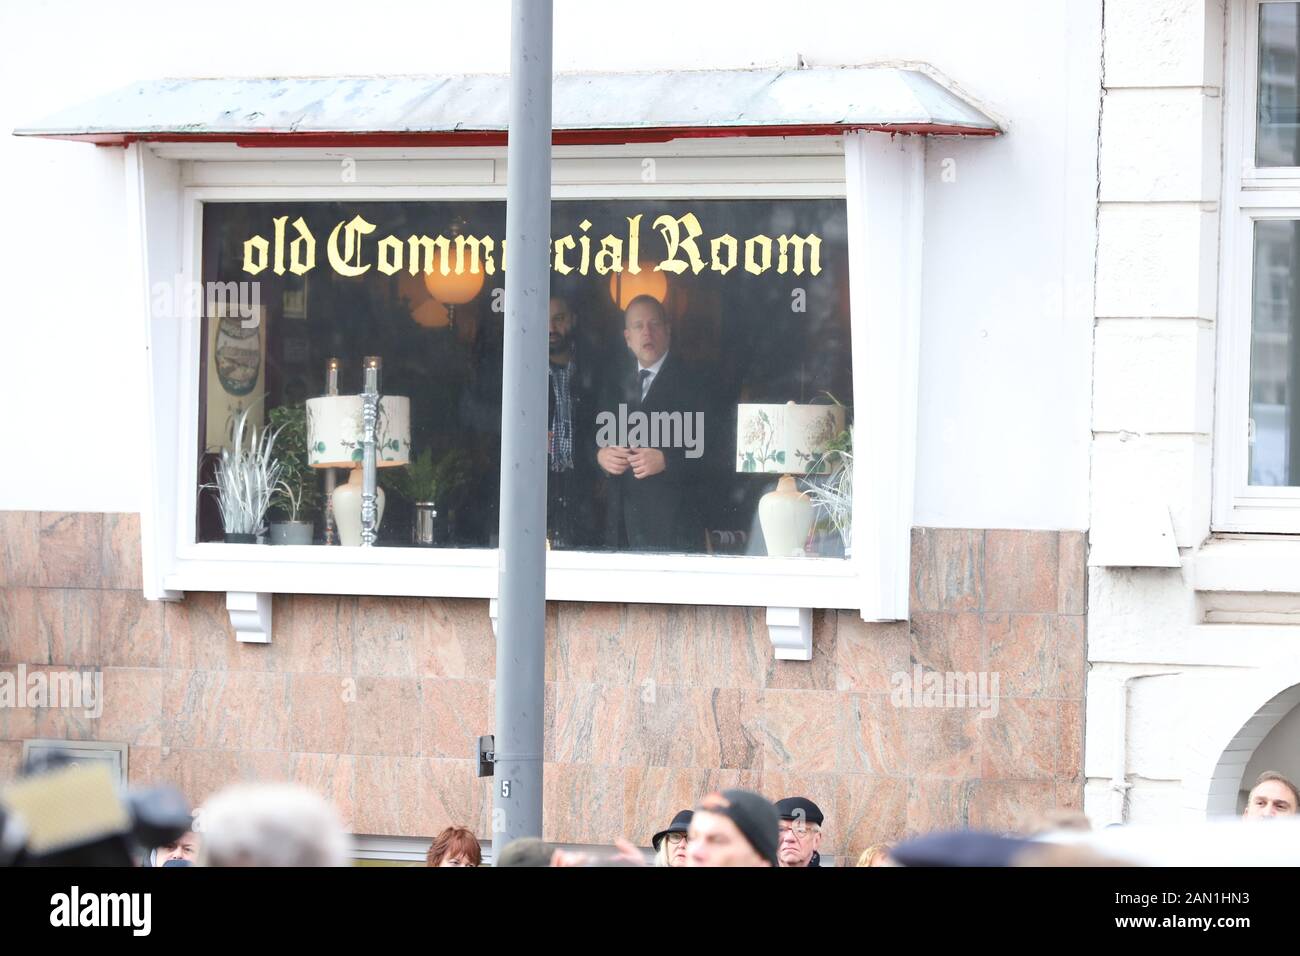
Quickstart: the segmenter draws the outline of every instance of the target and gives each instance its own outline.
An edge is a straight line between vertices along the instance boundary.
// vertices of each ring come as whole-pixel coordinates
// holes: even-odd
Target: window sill
[[[858,608],[861,603],[860,569],[855,561],[838,558],[775,558],[750,556],[617,554],[593,552],[550,552],[547,557],[546,600],[831,608]],[[175,590],[482,598],[497,598],[499,581],[497,551],[484,549],[346,548],[339,547],[200,544],[184,549],[175,571],[164,576],[165,588]]]
[[[1220,535],[1214,537],[1193,552],[1187,564],[1191,586],[1197,592],[1268,593],[1300,594],[1300,536],[1258,536]]]

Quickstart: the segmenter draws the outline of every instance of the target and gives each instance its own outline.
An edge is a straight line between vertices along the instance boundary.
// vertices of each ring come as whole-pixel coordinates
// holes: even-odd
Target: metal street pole
[[[512,0],[506,229],[510,265],[506,272],[499,541],[499,607],[496,676],[495,750],[492,831],[494,853],[514,838],[542,835],[542,783],[548,399],[549,264],[552,110],[552,0]]]

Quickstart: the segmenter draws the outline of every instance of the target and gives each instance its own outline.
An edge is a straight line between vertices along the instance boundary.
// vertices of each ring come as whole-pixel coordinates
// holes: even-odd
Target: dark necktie
[[[648,369],[641,369],[639,373],[639,401],[644,401],[647,393],[647,383],[654,373]]]

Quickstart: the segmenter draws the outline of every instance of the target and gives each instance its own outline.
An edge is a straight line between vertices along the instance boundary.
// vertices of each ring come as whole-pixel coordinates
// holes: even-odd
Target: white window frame
[[[1258,90],[1258,38],[1259,8],[1266,3],[1292,0],[1246,0],[1229,4],[1225,66],[1224,175],[1221,209],[1221,244],[1213,486],[1212,530],[1216,532],[1262,532],[1300,534],[1300,487],[1253,486],[1248,483],[1250,384],[1250,351],[1253,307],[1254,223],[1270,219],[1300,220],[1300,167],[1256,167],[1255,162]]]
[[[547,552],[547,600],[857,609],[866,620],[904,620],[908,613],[910,538],[913,509],[925,137],[851,133],[841,137],[695,140],[636,146],[557,147],[554,152],[554,199],[843,198],[847,201],[855,419],[857,458],[853,555],[849,559]],[[248,150],[228,144],[133,144],[127,147],[129,231],[138,262],[140,313],[145,316],[149,399],[148,487],[142,515],[145,594],[156,599],[179,599],[187,589],[245,594],[305,593],[497,598],[498,566],[496,550],[237,545],[193,542],[196,509],[200,340],[198,315],[169,316],[153,314],[153,283],[199,278],[202,203],[206,201],[297,200],[505,199],[505,149],[456,148]],[[344,157],[357,162],[356,181],[344,185],[338,172]],[[646,157],[658,164],[653,183],[642,179]],[[655,588],[646,588],[646,574],[655,574]]]

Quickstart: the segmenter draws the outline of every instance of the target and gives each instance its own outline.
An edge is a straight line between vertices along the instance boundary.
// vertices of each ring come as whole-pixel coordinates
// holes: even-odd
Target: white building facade
[[[913,70],[996,123],[1000,136],[880,137],[878,160],[853,167],[846,135],[556,149],[558,196],[652,195],[639,176],[645,157],[687,170],[674,188],[709,198],[811,196],[859,203],[889,148],[908,154],[894,170],[912,198],[895,206],[920,257],[871,258],[892,272],[854,287],[854,334],[871,294],[884,287],[916,325],[888,345],[910,360],[877,377],[870,342],[853,359],[858,401],[880,380],[913,397],[895,437],[907,460],[880,473],[906,477],[890,528],[913,541],[893,554],[889,586],[858,566],[840,582],[780,565],[767,586],[786,610],[807,592],[809,667],[762,658],[751,673],[712,644],[713,660],[679,640],[699,679],[685,683],[669,731],[695,721],[692,693],[734,695],[737,717],[717,744],[665,757],[644,741],[673,735],[654,725],[605,729],[638,743],[612,755],[578,734],[594,687],[611,699],[642,693],[643,662],[600,631],[609,613],[634,614],[636,563],[555,561],[553,599],[572,606],[573,634],[596,646],[597,665],[554,663],[557,804],[600,803],[592,828],[555,830],[557,840],[597,842],[663,811],[641,792],[694,788],[716,771],[752,786],[823,785],[858,827],[836,856],[870,840],[940,825],[1012,826],[1045,809],[1082,805],[1098,823],[1234,811],[1243,779],[1264,768],[1298,774],[1292,706],[1300,693],[1296,598],[1300,591],[1300,478],[1290,478],[1298,312],[1288,222],[1300,218],[1300,176],[1286,139],[1297,68],[1285,34],[1299,4],[1256,0],[1011,0],[995,5],[935,3],[669,4],[647,11],[582,2],[557,3],[555,69],[567,73],[897,68]],[[18,529],[61,546],[61,515],[142,514],[146,540],[142,591],[159,610],[159,652],[105,657],[149,702],[162,726],[105,728],[142,749],[144,764],[203,789],[216,752],[245,771],[264,750],[305,778],[324,762],[357,806],[357,832],[411,837],[458,814],[421,806],[376,816],[362,798],[422,755],[432,776],[462,774],[460,737],[438,751],[390,749],[362,737],[306,739],[291,727],[234,738],[182,706],[212,690],[213,656],[190,642],[189,594],[251,595],[246,611],[218,600],[214,634],[260,619],[257,593],[274,594],[291,643],[295,608],[321,609],[332,595],[468,599],[484,629],[495,557],[396,558],[347,584],[343,573],[227,560],[183,560],[187,484],[159,470],[198,426],[174,411],[196,391],[187,371],[169,386],[141,309],[141,263],[180,257],[165,241],[141,240],[140,216],[160,183],[223,198],[323,196],[319,174],[334,153],[134,140],[124,149],[6,136],[4,194],[16,228],[0,232],[4,261],[14,264],[0,401],[28,412],[0,417],[0,448],[27,448],[35,419],[45,440],[39,454],[7,455],[0,505]],[[210,10],[142,3],[128,28],[100,5],[5,9],[3,124],[12,130],[138,81],[177,76],[222,78],[504,73],[508,55],[507,3],[448,10],[397,2],[363,15],[346,3],[316,5],[310,17],[250,2],[221,8],[238,42],[194,45],[211,27]],[[892,673],[919,661],[934,669],[999,673],[1008,701],[1002,719],[895,717],[873,710]],[[500,194],[503,150],[486,146],[441,181],[424,177],[447,154],[357,153],[363,188],[441,197]],[[18,580],[12,545],[5,639],[15,663],[53,664],[61,638],[22,644],[20,605],[72,595],[70,574]],[[354,673],[379,681],[465,680],[466,709],[487,708],[489,675],[467,650],[452,669],[376,659]],[[752,582],[717,587],[693,566],[670,565],[676,591],[657,602],[707,611],[764,603]],[[257,663],[258,677],[299,692],[294,662]],[[35,730],[14,724],[0,738],[4,755]],[[264,703],[274,695],[250,679],[246,697]],[[799,629],[767,614],[767,630]],[[466,796],[461,819],[484,810]]]
[[[1300,696],[1300,634],[1294,629],[1300,569],[1290,428],[1294,417],[1295,267],[1284,253],[1296,212],[1294,136],[1296,4],[1228,0],[1224,2],[1106,3],[1100,163],[1092,444],[1086,776],[1086,809],[1098,821],[1156,821],[1237,812],[1243,793],[1262,770],[1300,771],[1296,701]]]

